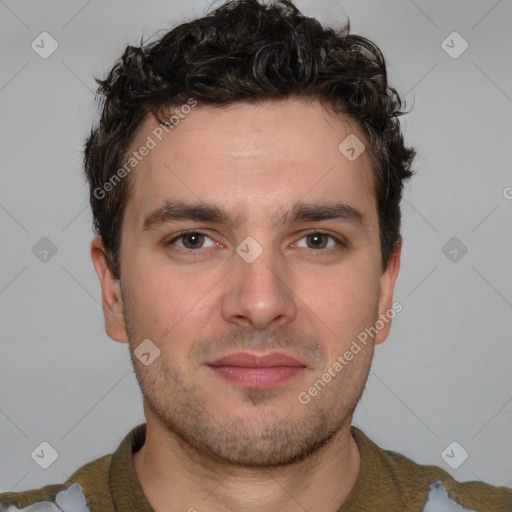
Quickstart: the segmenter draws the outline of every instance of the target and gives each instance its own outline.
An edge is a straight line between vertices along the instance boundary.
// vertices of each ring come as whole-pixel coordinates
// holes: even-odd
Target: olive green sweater
[[[358,480],[350,495],[338,512],[346,512],[512,512],[512,489],[493,486],[479,482],[459,483],[439,467],[418,465],[402,455],[382,449],[373,442],[359,429],[352,427],[352,434],[358,445],[361,455],[361,467]],[[74,473],[64,484],[46,486],[40,489],[21,492],[0,493],[0,512],[14,512],[21,509],[30,512],[154,512],[143,492],[135,473],[132,456],[145,442],[145,424],[141,424],[132,430],[124,439],[115,453],[101,457],[85,465]]]

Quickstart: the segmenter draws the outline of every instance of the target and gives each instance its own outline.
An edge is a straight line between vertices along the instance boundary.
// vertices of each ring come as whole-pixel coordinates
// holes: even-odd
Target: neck
[[[221,510],[244,511],[294,512],[301,509],[313,512],[336,512],[346,500],[357,481],[360,465],[360,455],[355,441],[350,433],[350,422],[346,424],[327,445],[301,462],[277,468],[247,468],[233,465],[198,452],[165,428],[151,416],[146,415],[146,443],[133,457],[136,474],[144,493],[155,512],[191,511],[210,512]]]

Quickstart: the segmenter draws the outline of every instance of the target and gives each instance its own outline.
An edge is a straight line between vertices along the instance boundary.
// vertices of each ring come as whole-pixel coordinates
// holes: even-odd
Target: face
[[[389,330],[389,322],[355,351],[353,342],[392,308],[392,292],[399,265],[399,248],[394,253],[386,270],[381,269],[377,208],[370,156],[366,150],[352,162],[337,148],[350,133],[365,141],[356,123],[325,110],[320,104],[292,100],[214,108],[198,106],[160,142],[153,134],[159,123],[148,116],[131,148],[138,149],[152,137],[157,143],[130,174],[130,192],[123,220],[121,250],[121,280],[116,282],[106,263],[99,239],[93,240],[92,255],[102,286],[107,332],[113,339],[129,343],[136,374],[143,393],[148,426],[159,424],[168,433],[206,456],[229,463],[254,467],[275,467],[303,460],[347,429],[366,382],[375,343],[383,342]]]

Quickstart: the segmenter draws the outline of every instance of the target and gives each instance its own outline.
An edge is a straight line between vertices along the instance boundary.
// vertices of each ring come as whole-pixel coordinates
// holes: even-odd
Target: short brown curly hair
[[[192,97],[201,105],[224,105],[241,101],[249,102],[270,99],[300,98],[317,100],[337,113],[348,115],[358,123],[367,137],[375,174],[382,266],[386,267],[394,246],[401,242],[400,227],[401,214],[400,207],[404,181],[412,176],[411,164],[415,154],[414,148],[405,147],[398,117],[404,113],[402,100],[394,88],[388,87],[385,60],[379,48],[366,38],[351,34],[349,21],[341,30],[322,26],[316,19],[304,16],[290,0],[280,0],[270,5],[263,5],[257,0],[230,0],[206,16],[178,26],[152,43],[138,47],[128,46],[104,81],[97,79],[99,86],[97,93],[102,108],[100,121],[92,130],[85,143],[84,170],[90,189],[90,201],[94,218],[93,229],[103,240],[111,271],[120,279],[120,250],[122,220],[130,185],[129,176],[109,188],[115,173],[120,171],[131,143],[146,116],[151,113],[157,116],[166,108],[187,104]]]

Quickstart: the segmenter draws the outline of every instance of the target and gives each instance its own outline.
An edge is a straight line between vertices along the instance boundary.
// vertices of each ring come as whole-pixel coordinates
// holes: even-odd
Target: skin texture
[[[400,245],[396,248],[385,271],[381,268],[378,220],[370,155],[367,150],[351,163],[337,148],[350,133],[365,141],[356,123],[324,109],[319,103],[291,99],[250,104],[242,103],[216,108],[199,105],[141,161],[129,177],[131,188],[123,220],[121,248],[121,280],[116,280],[108,267],[100,238],[92,240],[91,255],[101,283],[106,330],[111,339],[128,343],[143,396],[147,428],[146,444],[134,456],[135,470],[148,499],[156,512],[196,509],[200,512],[224,510],[235,511],[337,511],[357,481],[360,464],[358,448],[350,434],[350,422],[368,375],[374,347],[388,336],[389,321],[307,405],[298,400],[299,393],[308,390],[364,330],[391,309],[394,284],[399,269]],[[306,368],[290,380],[267,389],[244,388],[220,378],[206,363],[237,349],[265,354],[277,350],[299,359]],[[213,204],[240,218],[233,224],[180,219],[143,230],[144,220],[167,201]],[[342,202],[362,213],[362,222],[332,219],[284,224],[279,221],[297,203]],[[158,357],[146,367],[132,352],[147,338],[161,351]],[[262,249],[262,253],[249,264],[235,250],[250,235]],[[140,148],[159,123],[149,116],[138,132],[132,148]],[[182,238],[165,244],[185,230],[196,230],[208,236]],[[343,240],[341,244],[317,232],[325,232]]]

